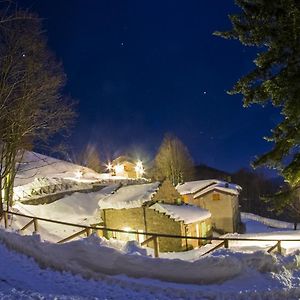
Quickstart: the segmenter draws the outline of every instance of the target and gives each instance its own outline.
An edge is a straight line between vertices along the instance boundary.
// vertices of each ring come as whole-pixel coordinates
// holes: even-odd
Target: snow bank
[[[144,255],[143,250],[136,244],[132,242],[121,250],[110,247],[106,240],[93,235],[87,238],[63,244],[54,244],[41,241],[39,235],[29,236],[20,236],[15,233],[0,230],[0,240],[9,247],[22,253],[32,257],[42,266],[51,268],[62,271],[69,271],[75,274],[79,274],[87,278],[101,279],[104,274],[112,275],[125,274],[131,277],[142,277],[151,278],[180,283],[189,283],[206,284],[219,283],[233,278],[251,270],[257,272],[277,272],[280,268],[275,257],[265,252],[245,253],[237,253],[227,250],[220,250],[211,255],[208,255],[192,262],[175,259],[153,258]]]
[[[196,206],[183,204],[184,205],[171,205],[160,203],[156,203],[149,208],[152,209],[165,214],[171,218],[176,220],[177,221],[182,221],[186,224],[188,224],[205,220],[212,216],[211,215],[211,214],[208,210],[197,207]]]
[[[121,300],[125,299],[132,300],[150,300],[154,299],[167,300],[197,299],[236,300],[257,299],[264,300],[299,299],[300,295],[299,272],[297,268],[297,256],[284,257],[280,264],[285,266],[281,272],[277,273],[263,273],[250,269],[245,273],[221,284],[205,285],[179,284],[143,278],[130,278],[122,275],[116,276],[104,276],[99,280],[86,280],[77,275],[75,277],[68,272],[59,272],[46,268],[42,269],[31,259],[14,251],[10,251],[0,242],[0,270],[1,274],[0,287],[0,299],[69,299],[108,299]]]
[[[14,194],[13,196],[15,201],[22,200],[26,200],[30,199],[37,198],[48,195],[65,191],[92,189],[92,185],[89,183],[82,182],[69,179],[62,178],[42,177],[38,177],[31,182],[24,185],[14,187]]]
[[[258,215],[250,213],[241,212],[241,215],[242,221],[245,219],[253,220],[259,222],[268,226],[276,228],[289,229],[294,229],[294,223],[291,223],[277,220],[268,218],[262,217]],[[298,228],[299,224],[297,227]]]

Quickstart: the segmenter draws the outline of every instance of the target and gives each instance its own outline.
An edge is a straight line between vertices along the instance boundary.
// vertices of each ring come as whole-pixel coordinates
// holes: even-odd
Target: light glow
[[[114,170],[117,176],[120,176],[124,174],[124,165],[122,164],[117,164],[114,168]]]
[[[78,179],[82,178],[82,174],[83,175],[81,170],[77,170],[75,173],[76,180],[77,179]]]
[[[125,227],[121,230],[128,232],[133,231],[132,228],[128,227]]]
[[[139,160],[139,162],[138,160],[135,166],[135,170],[137,178],[141,178],[142,176],[145,172],[142,161]]]
[[[113,167],[110,161],[106,166],[106,169],[111,172],[113,169]]]

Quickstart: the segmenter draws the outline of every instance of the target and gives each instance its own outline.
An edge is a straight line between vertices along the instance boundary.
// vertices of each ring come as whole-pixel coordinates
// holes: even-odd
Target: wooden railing
[[[15,212],[8,211],[4,211],[0,218],[0,222],[3,218],[4,222],[4,227],[8,228],[8,215],[14,216],[13,215],[31,219],[27,224],[20,229],[22,232],[33,224],[34,231],[38,233],[38,221],[40,221],[58,224],[80,228],[81,230],[57,242],[58,243],[63,243],[71,240],[82,235],[89,236],[93,231],[103,236],[103,232],[114,232],[130,234],[142,235],[148,238],[142,242],[141,246],[147,245],[151,242],[153,242],[154,254],[155,257],[159,257],[159,238],[170,238],[190,240],[207,241],[205,242],[217,241],[221,241],[214,247],[209,249],[201,255],[205,255],[213,251],[222,247],[229,248],[231,241],[241,241],[264,242],[276,242],[273,246],[268,249],[267,252],[270,253],[276,249],[280,254],[282,252],[281,243],[284,242],[300,242],[300,239],[280,239],[282,240],[274,239],[253,238],[218,237],[197,237],[189,236],[173,235],[161,233],[157,233],[134,231],[130,231],[112,228],[108,228],[103,226],[92,226],[76,224],[57,220],[53,220],[34,216],[27,215]]]
[[[159,245],[158,236],[151,236],[151,237],[147,239],[141,243],[141,246],[147,245],[151,242],[153,241],[154,251],[154,255],[155,257],[159,257]]]

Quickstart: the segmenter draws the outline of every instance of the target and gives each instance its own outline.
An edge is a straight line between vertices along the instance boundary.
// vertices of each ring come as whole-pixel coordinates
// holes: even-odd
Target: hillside
[[[230,181],[230,179],[232,175],[228,172],[224,171],[208,166],[204,164],[202,164],[195,166],[194,179],[194,180],[217,179],[226,181]]]

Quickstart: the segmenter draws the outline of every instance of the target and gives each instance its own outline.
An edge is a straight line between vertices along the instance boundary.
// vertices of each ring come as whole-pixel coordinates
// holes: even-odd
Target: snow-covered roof
[[[238,195],[242,188],[238,185],[214,179],[209,179],[211,180],[203,180],[187,182],[183,184],[177,186],[176,188],[181,195],[190,194],[194,194],[194,198],[196,198],[212,190],[217,190],[229,193],[236,195]]]
[[[182,221],[185,223],[183,224],[188,224],[205,220],[211,217],[211,213],[207,210],[196,206],[186,204],[180,205],[175,205],[159,203],[156,203],[149,208],[152,209],[165,214],[171,218],[177,221]]]
[[[155,194],[159,186],[159,182],[154,183],[134,185],[130,185],[119,188],[115,193],[107,196],[102,199],[98,202],[100,209],[124,209],[140,207],[145,203],[151,200],[153,195]]]
[[[203,180],[186,182],[177,186],[176,188],[181,195],[197,193],[196,192],[212,184],[214,184],[218,181],[213,179],[211,180]]]
[[[214,190],[227,193],[238,196],[242,188],[238,185],[229,183],[223,181],[219,181],[214,184],[210,185],[196,193],[194,193],[196,194],[192,197],[197,198],[211,191],[215,191]]]

